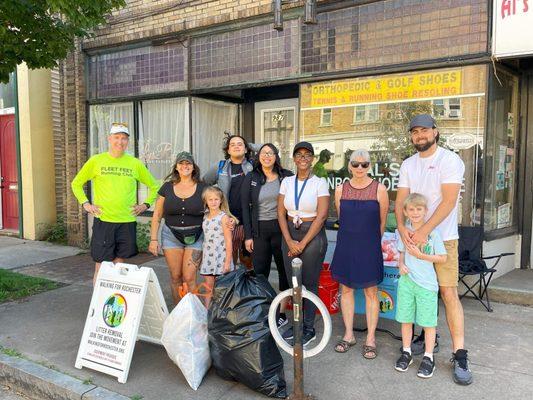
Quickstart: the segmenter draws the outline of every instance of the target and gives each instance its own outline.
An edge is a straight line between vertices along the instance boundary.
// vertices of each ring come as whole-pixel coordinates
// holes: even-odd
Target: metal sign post
[[[302,339],[303,333],[303,314],[302,279],[302,261],[299,257],[292,260],[293,300],[293,334],[294,340],[293,349],[294,371],[294,385],[293,392],[289,397],[290,400],[296,400],[313,399],[312,396],[304,394],[304,378],[303,363],[304,359]]]
[[[332,328],[331,319],[327,308],[317,295],[307,290],[302,284],[302,260],[296,257],[292,262],[292,289],[288,289],[280,293],[275,297],[270,306],[268,320],[272,336],[280,348],[294,357],[294,385],[293,392],[288,398],[291,400],[315,400],[313,396],[304,394],[303,363],[304,358],[311,357],[320,353],[326,346],[331,336]],[[324,321],[324,332],[319,344],[311,349],[304,349],[302,341],[303,328],[303,300],[304,298],[316,305]],[[292,347],[282,337],[276,324],[276,318],[278,307],[284,299],[292,297],[293,307],[293,334],[294,342]]]

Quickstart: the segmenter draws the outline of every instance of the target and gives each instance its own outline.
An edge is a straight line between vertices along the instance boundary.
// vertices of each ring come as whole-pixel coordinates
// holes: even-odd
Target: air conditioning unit
[[[460,118],[461,116],[461,111],[456,109],[452,109],[454,110],[449,110],[449,112],[448,116],[451,118]]]

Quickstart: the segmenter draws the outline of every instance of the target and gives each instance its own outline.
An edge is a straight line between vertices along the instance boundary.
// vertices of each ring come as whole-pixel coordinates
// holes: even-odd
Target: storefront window
[[[485,174],[485,202],[484,219],[485,231],[489,231],[513,226],[516,222],[515,203],[516,169],[518,105],[518,78],[501,70],[491,74],[491,84],[488,117],[488,128],[486,152],[486,164],[487,170]]]
[[[9,81],[6,83],[0,83],[0,109],[11,108],[15,106],[15,92],[14,77],[14,73],[9,73]]]
[[[90,148],[89,155],[91,156],[108,150],[107,136],[111,127],[112,123],[127,123],[130,133],[130,139],[128,147],[128,153],[134,155],[134,124],[133,103],[129,102],[127,103],[117,103],[101,105],[94,105],[90,106]]]
[[[156,179],[162,181],[169,173],[178,152],[185,150],[190,151],[189,128],[189,103],[187,97],[144,101],[139,103],[139,130],[138,140],[139,157]],[[145,186],[140,184],[139,193],[139,199],[145,199],[147,194]]]
[[[306,84],[301,85],[300,138],[314,144],[317,163],[321,152],[327,150],[332,154],[321,169],[325,171],[332,195],[335,187],[349,178],[348,161],[352,152],[357,149],[366,149],[371,153],[372,163],[370,174],[388,188],[391,201],[390,229],[394,228],[393,210],[399,176],[399,168],[403,160],[415,153],[408,134],[408,125],[411,118],[418,113],[431,113],[437,120],[441,139],[439,144],[458,153],[465,163],[466,168],[460,203],[460,223],[464,225],[480,224],[481,206],[479,200],[482,192],[480,170],[484,135],[486,66],[469,66],[449,69],[370,77]],[[332,109],[331,125],[326,126],[322,123],[324,110]],[[331,196],[330,218],[337,219]]]
[[[192,105],[193,148],[194,152],[194,157],[203,175],[214,164],[219,160],[223,159],[222,144],[223,144],[224,132],[237,133],[238,123],[238,115],[239,109],[237,104],[210,100],[199,98],[192,98]]]

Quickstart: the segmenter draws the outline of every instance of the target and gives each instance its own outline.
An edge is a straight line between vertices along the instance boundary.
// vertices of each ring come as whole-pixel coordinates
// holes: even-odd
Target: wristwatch
[[[150,204],[145,202],[145,203],[142,204],[146,205],[148,211],[148,209],[152,206]]]

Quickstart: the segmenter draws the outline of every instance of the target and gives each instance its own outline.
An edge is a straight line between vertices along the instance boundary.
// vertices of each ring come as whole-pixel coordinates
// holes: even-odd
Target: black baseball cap
[[[435,128],[437,127],[435,119],[430,115],[428,114],[419,114],[412,118],[410,122],[409,131],[416,127]]]
[[[296,144],[293,149],[293,155],[300,149],[305,149],[312,153],[314,156],[314,151],[313,147],[309,142],[303,141]]]

